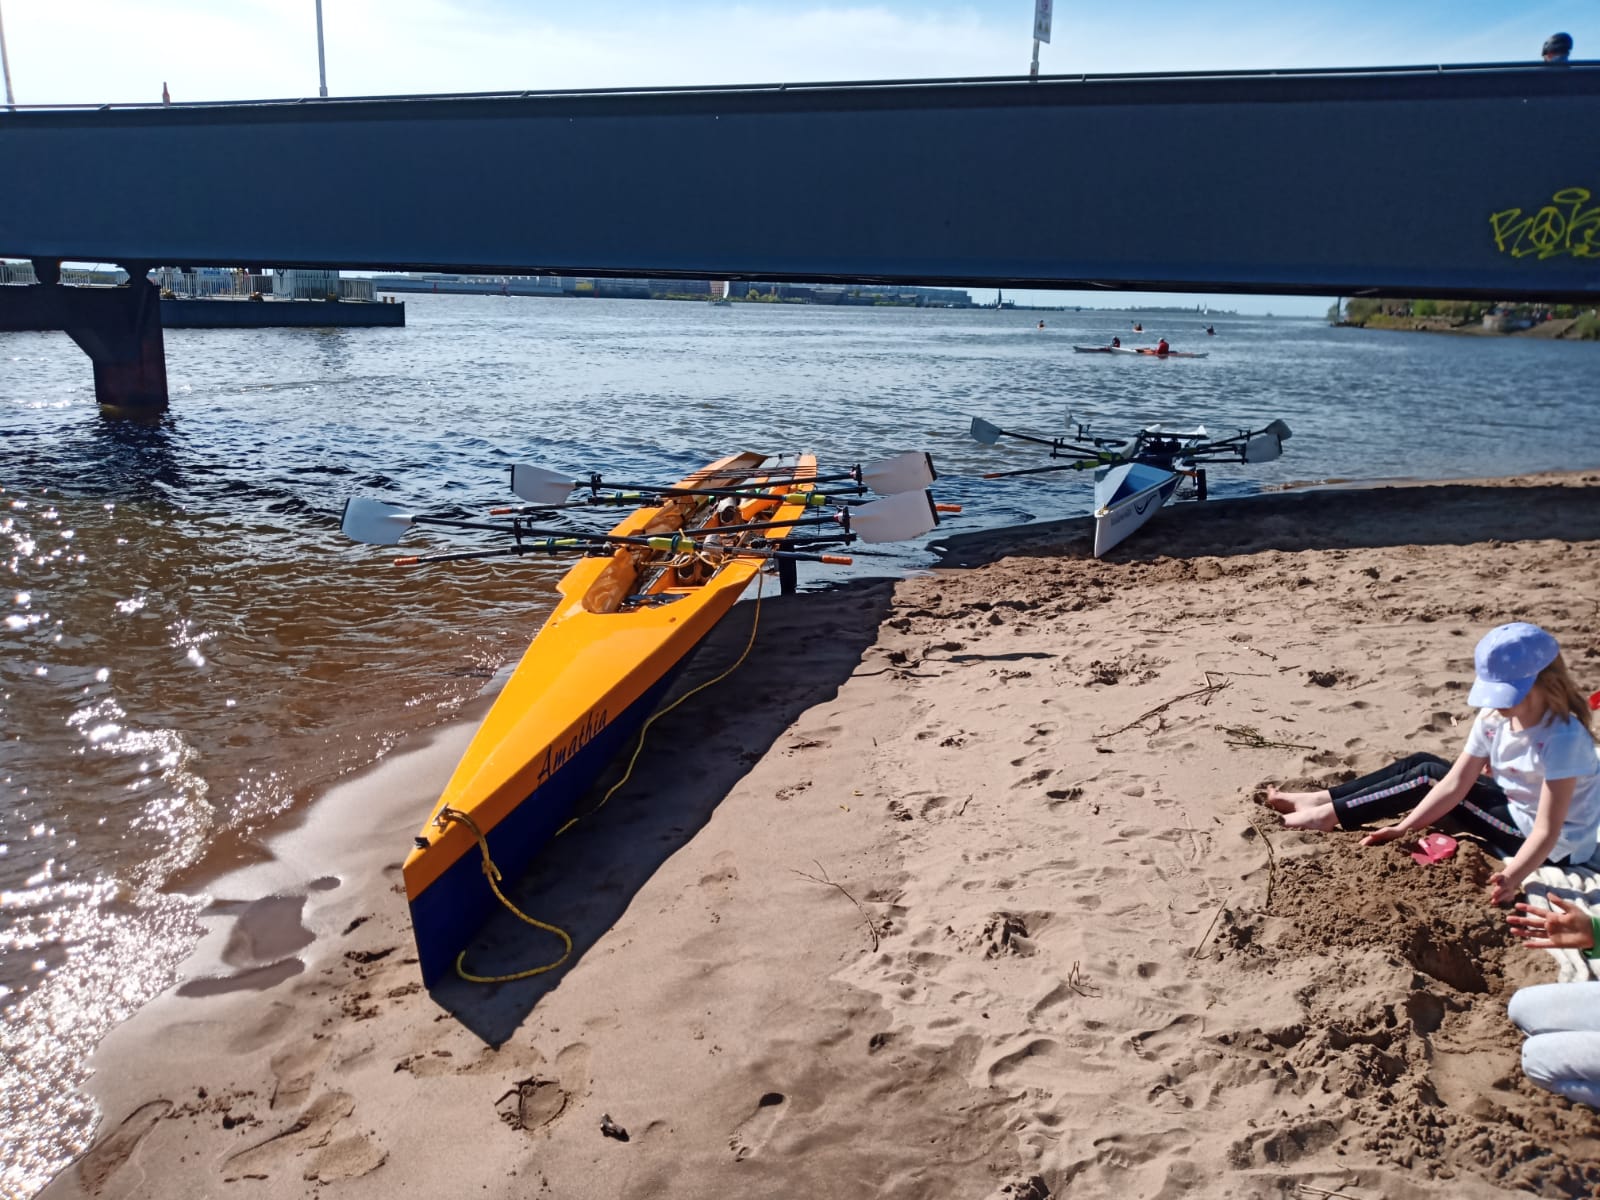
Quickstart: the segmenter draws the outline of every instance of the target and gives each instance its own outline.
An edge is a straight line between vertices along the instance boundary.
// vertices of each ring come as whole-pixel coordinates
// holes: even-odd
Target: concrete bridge
[[[776,279],[1049,288],[1600,301],[1600,63],[1559,67],[1519,64],[1314,71],[986,79],[440,96],[0,111],[0,255],[33,259],[43,281],[62,260],[120,263],[139,280],[148,266],[223,265]],[[27,326],[21,300],[0,296],[0,328],[65,327],[93,357],[101,402],[146,408],[166,403],[158,309],[134,283],[113,303],[58,287]]]

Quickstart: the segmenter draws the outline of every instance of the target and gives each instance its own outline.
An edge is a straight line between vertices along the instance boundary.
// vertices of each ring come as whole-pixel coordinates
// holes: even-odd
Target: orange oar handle
[[[957,504],[939,503],[934,505],[937,512],[941,512],[960,513],[962,510],[962,506]]]
[[[853,560],[850,556],[832,555],[820,555],[820,561],[827,564],[840,565],[853,565]]]

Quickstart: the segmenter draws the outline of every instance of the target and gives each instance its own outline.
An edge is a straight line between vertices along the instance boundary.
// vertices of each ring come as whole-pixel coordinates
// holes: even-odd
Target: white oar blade
[[[1283,450],[1279,437],[1271,433],[1263,432],[1252,436],[1246,441],[1243,457],[1245,463],[1262,463],[1269,462],[1281,457]]]
[[[884,543],[910,539],[932,531],[939,523],[931,493],[924,490],[904,492],[850,509],[850,530],[866,543]]]
[[[971,420],[970,435],[977,441],[985,445],[995,445],[1003,434],[1003,429],[981,418],[975,417]]]
[[[342,532],[352,540],[379,545],[398,544],[403,534],[414,522],[411,515],[392,505],[362,497],[353,497],[347,500],[341,523]]]
[[[549,507],[564,503],[573,490],[573,481],[568,477],[551,470],[528,464],[514,464],[511,468],[511,487],[517,496],[531,504]]]
[[[1281,441],[1288,440],[1292,435],[1290,427],[1281,419],[1277,419],[1264,428],[1263,432],[1274,435]]]
[[[888,496],[925,490],[937,478],[930,455],[921,451],[909,451],[862,467],[862,483],[881,495]]]

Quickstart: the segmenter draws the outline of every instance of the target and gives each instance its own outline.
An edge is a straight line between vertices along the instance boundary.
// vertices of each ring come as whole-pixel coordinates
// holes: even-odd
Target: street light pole
[[[1030,69],[1030,79],[1036,80],[1038,76],[1040,48],[1041,42],[1047,43],[1050,41],[1053,0],[1035,0],[1035,19],[1033,33],[1032,59]]]
[[[321,98],[326,98],[328,94],[326,79],[322,15],[322,0],[315,0],[316,15],[320,89],[319,94]]]
[[[0,17],[0,73],[3,73],[5,90],[6,106],[13,109],[15,105],[8,62],[3,24],[3,17]]]

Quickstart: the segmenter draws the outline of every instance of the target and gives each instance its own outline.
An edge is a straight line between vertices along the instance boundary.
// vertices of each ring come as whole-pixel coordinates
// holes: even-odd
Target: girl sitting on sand
[[[1463,751],[1452,765],[1436,755],[1418,753],[1371,774],[1323,791],[1295,793],[1268,788],[1267,804],[1282,814],[1286,827],[1307,830],[1355,829],[1368,821],[1393,817],[1416,804],[1399,823],[1368,834],[1361,844],[1373,845],[1405,837],[1454,811],[1460,824],[1509,854],[1501,870],[1488,881],[1491,902],[1509,903],[1531,872],[1544,863],[1584,863],[1595,855],[1600,828],[1600,770],[1587,702],[1571,679],[1555,638],[1534,624],[1516,622],[1494,628],[1479,641],[1475,653],[1476,677],[1467,702],[1480,708]]]
[[[1600,981],[1541,984],[1517,989],[1508,1006],[1509,1017],[1528,1035],[1522,1050],[1522,1070],[1532,1082],[1575,1101],[1600,1109]],[[1548,913],[1519,902],[1510,921],[1515,933],[1531,948],[1569,948],[1582,950],[1586,959],[1600,957],[1595,945],[1598,921],[1582,909],[1552,893],[1548,898],[1553,908]]]

